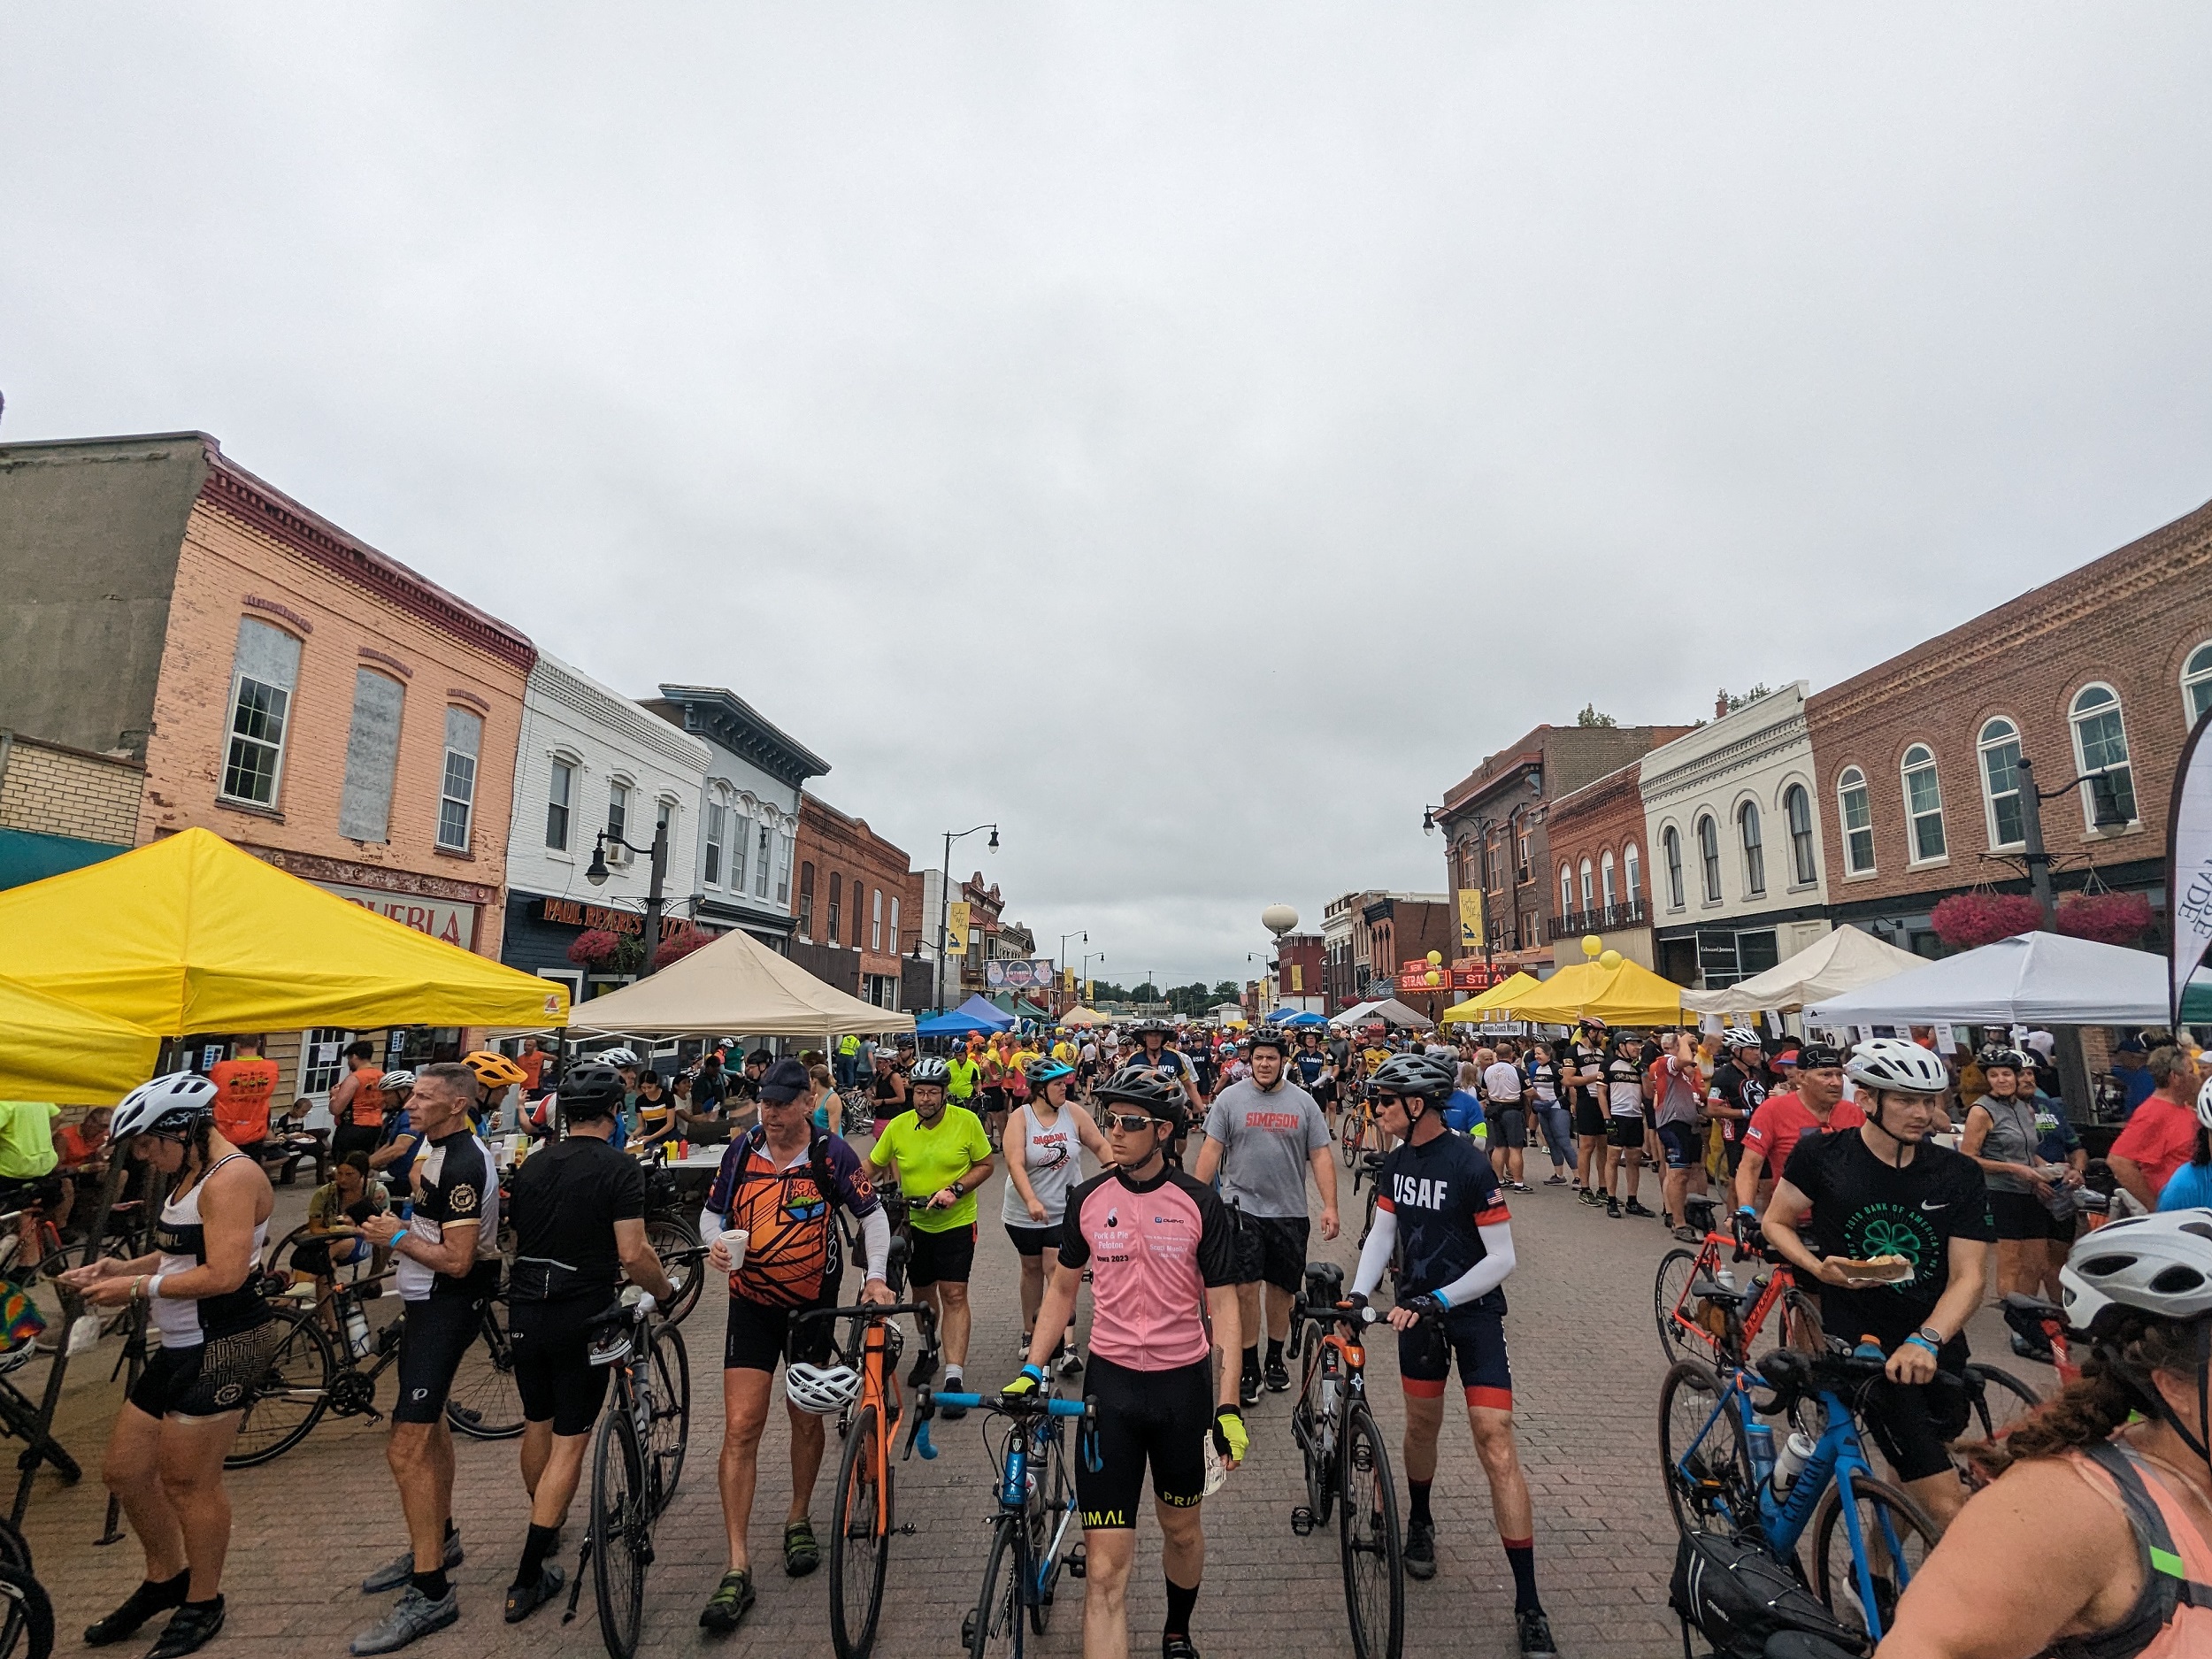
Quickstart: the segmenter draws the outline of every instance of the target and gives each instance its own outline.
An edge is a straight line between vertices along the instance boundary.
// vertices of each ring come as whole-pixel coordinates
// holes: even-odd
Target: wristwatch
[[[1921,1340],[1939,1348],[1946,1340],[1937,1329],[1931,1325],[1924,1325],[1916,1333]]]

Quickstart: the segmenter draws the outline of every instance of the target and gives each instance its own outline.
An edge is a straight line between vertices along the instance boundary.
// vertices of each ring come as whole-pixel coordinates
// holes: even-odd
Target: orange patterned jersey
[[[833,1210],[841,1206],[856,1217],[874,1212],[879,1202],[859,1156],[841,1136],[818,1134],[796,1163],[779,1169],[757,1126],[729,1145],[710,1190],[705,1208],[726,1217],[726,1226],[748,1233],[743,1263],[729,1278],[731,1294],[754,1302],[779,1307],[803,1307],[817,1302],[825,1284],[841,1271],[841,1240]]]

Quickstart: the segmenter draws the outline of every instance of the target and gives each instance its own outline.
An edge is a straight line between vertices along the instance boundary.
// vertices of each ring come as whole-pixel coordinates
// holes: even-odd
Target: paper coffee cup
[[[730,1229],[721,1233],[720,1239],[729,1256],[731,1271],[735,1271],[742,1263],[749,1234],[745,1229]]]

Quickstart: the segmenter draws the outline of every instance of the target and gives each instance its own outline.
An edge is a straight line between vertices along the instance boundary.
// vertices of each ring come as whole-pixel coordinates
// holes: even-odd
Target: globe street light
[[[604,858],[604,848],[611,841],[635,855],[649,851],[649,879],[644,925],[644,953],[641,978],[655,972],[660,941],[660,925],[664,902],[664,886],[668,854],[666,818],[658,818],[649,850],[636,848],[619,834],[603,830],[598,833],[592,857],[585,873],[587,880],[595,887],[604,887],[611,874]]]

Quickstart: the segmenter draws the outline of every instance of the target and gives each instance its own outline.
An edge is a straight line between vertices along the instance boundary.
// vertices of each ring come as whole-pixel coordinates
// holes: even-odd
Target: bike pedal
[[[962,1617],[962,1642],[964,1647],[973,1648],[976,1619],[974,1612],[972,1610]]]
[[[1298,1506],[1292,1510],[1291,1524],[1294,1534],[1302,1538],[1310,1536],[1317,1525],[1317,1518],[1313,1511],[1306,1506]]]
[[[1085,1546],[1079,1543],[1072,1547],[1064,1559],[1065,1569],[1071,1577],[1077,1579],[1086,1578],[1087,1563]]]

